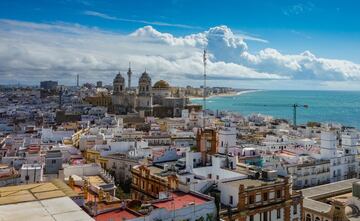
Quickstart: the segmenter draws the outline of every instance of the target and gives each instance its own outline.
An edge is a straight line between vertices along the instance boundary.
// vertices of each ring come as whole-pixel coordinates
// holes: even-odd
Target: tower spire
[[[131,78],[132,74],[131,67],[131,63],[129,60],[129,68],[127,73],[128,77],[128,88],[130,91],[131,85]]]

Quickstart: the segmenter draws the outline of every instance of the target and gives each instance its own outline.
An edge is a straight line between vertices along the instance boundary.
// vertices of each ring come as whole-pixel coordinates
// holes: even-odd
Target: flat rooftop
[[[30,221],[86,221],[90,221],[94,220],[86,213],[74,202],[68,197],[60,197],[58,198],[48,199],[30,202],[25,202],[0,206],[0,220],[5,221],[23,220]]]
[[[209,200],[203,197],[195,195],[195,194],[179,192],[175,192],[171,193],[172,198],[167,200],[162,201],[153,203],[151,204],[159,208],[164,208],[170,211],[180,209],[187,205],[191,206],[196,205],[200,205],[205,203],[209,201]]]
[[[139,217],[140,217],[140,215],[126,209],[119,209],[117,210],[116,210],[98,215],[95,218],[96,221],[110,221],[108,220],[115,221],[123,221],[127,219],[133,219]]]
[[[86,179],[87,177],[90,183],[91,184],[97,186],[103,185],[107,184],[106,181],[103,180],[100,176],[97,175],[93,176],[86,176]]]
[[[231,181],[225,182],[222,184],[233,186],[231,187],[239,188],[239,187],[241,184],[244,185],[245,188],[252,187],[258,187],[266,185],[270,185],[282,182],[284,180],[281,178],[277,178],[277,179],[273,181],[269,181],[258,179],[254,179],[244,178],[246,179],[242,179]]]
[[[322,199],[329,198],[335,199],[339,201],[344,201],[348,198],[352,191],[352,183],[360,181],[360,179],[353,178],[355,179],[350,179],[336,182],[328,184],[312,187],[301,190],[303,194],[304,198],[303,203],[304,208],[320,212],[329,212],[332,206],[329,204],[316,200],[317,199],[321,200]]]
[[[347,191],[352,191],[352,183],[360,181],[360,179],[354,178],[350,179],[322,185],[303,189],[301,190],[305,198],[312,198],[321,197],[321,196],[328,197],[325,195],[333,194],[337,192],[339,193],[343,193]]]
[[[69,197],[78,196],[78,194],[69,187],[66,184],[59,180],[54,180],[53,182],[41,183],[20,185],[14,186],[0,187],[0,206],[3,205],[20,203],[34,201],[49,199],[53,198],[64,197],[68,196]]]

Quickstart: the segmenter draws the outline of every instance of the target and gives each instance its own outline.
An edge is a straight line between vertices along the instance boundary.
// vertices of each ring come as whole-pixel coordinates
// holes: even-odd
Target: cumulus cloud
[[[262,50],[257,53],[250,53],[244,37],[235,34],[226,26],[217,26],[203,32],[177,37],[169,33],[163,33],[158,31],[151,26],[146,26],[138,29],[128,35],[104,31],[97,28],[91,28],[75,24],[57,23],[46,24],[25,22],[10,20],[0,20],[0,81],[13,83],[18,81],[34,83],[46,79],[55,79],[66,83],[75,82],[75,76],[79,74],[88,81],[102,80],[109,83],[118,71],[126,72],[129,60],[137,76],[146,68],[155,79],[166,79],[176,84],[181,80],[186,83],[191,79],[201,79],[203,70],[202,61],[202,50],[206,47],[209,53],[208,70],[209,79],[247,79],[308,80],[335,81],[360,80],[360,65],[349,61],[320,58],[308,51],[298,54],[283,54],[276,49],[268,48]]]
[[[330,81],[360,80],[360,65],[349,61],[332,59],[321,58],[317,57],[309,51],[305,51],[300,54],[281,54],[278,50],[271,48],[264,49],[255,54],[249,53],[247,45],[243,38],[234,34],[229,27],[223,25],[211,28],[207,31],[182,37],[175,37],[171,34],[167,33],[161,33],[150,26],[146,26],[135,31],[131,36],[136,37],[141,37],[150,40],[167,44],[171,46],[190,46],[198,48],[207,48],[211,55],[211,60],[219,62],[225,62],[228,68],[232,64],[240,65],[243,67],[251,68],[252,72],[268,73],[279,78],[301,80],[323,80]]]
[[[182,39],[178,39],[169,34],[160,33],[150,27],[144,27],[156,35],[141,34],[140,30],[129,35],[107,32],[78,25],[62,24],[43,24],[6,20],[0,20],[0,76],[1,82],[29,82],[34,83],[46,79],[54,79],[66,82],[73,82],[77,74],[89,81],[103,80],[109,83],[119,70],[125,72],[129,61],[132,61],[133,68],[138,75],[146,68],[155,79],[165,78],[171,81],[189,78],[195,79],[202,74],[202,45],[207,44],[200,37],[188,36]],[[242,79],[246,78],[257,79],[280,79],[280,76],[264,72],[259,72],[239,64],[210,60],[208,64],[208,76],[215,78],[220,76],[230,79]]]
[[[156,30],[150,26],[146,26],[137,30],[130,35],[134,37],[139,37],[146,38],[153,41],[159,41],[167,44],[173,46],[190,46],[198,48],[206,48],[211,52],[213,56],[213,60],[219,61],[232,62],[236,61],[241,53],[247,50],[247,45],[242,37],[234,35],[230,28],[224,25],[211,28],[207,31],[195,34],[188,35],[183,37],[175,37],[171,34],[167,33],[162,33]]]

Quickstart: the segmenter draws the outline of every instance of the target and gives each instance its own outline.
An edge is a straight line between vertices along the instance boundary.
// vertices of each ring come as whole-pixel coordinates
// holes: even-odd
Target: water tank
[[[277,179],[277,171],[275,170],[263,170],[262,173],[262,179],[268,181],[273,181]]]

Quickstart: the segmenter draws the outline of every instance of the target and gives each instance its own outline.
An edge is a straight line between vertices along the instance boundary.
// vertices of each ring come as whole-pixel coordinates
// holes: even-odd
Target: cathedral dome
[[[116,83],[124,83],[125,81],[124,77],[120,74],[120,71],[116,76],[113,82]]]
[[[151,79],[148,73],[146,71],[143,73],[142,74],[139,80],[141,82],[151,82]]]
[[[160,89],[169,89],[170,87],[169,83],[163,80],[161,80],[157,81],[154,85],[153,88]]]

